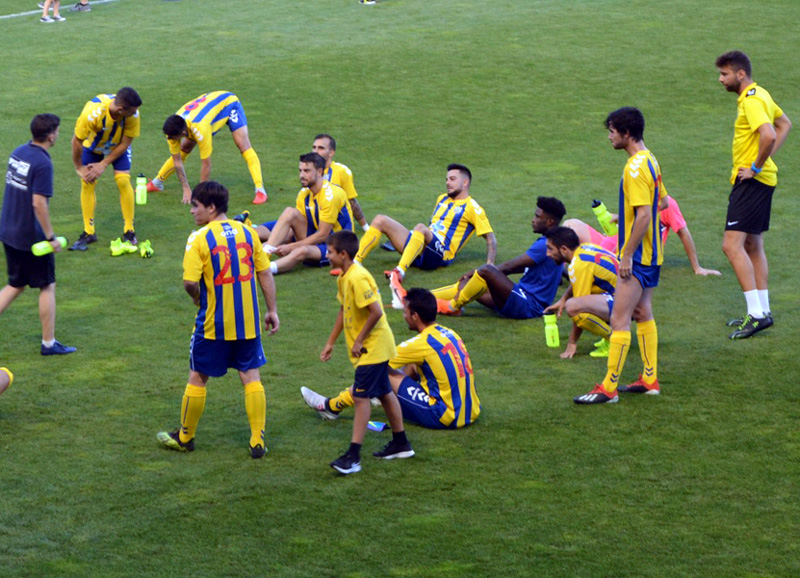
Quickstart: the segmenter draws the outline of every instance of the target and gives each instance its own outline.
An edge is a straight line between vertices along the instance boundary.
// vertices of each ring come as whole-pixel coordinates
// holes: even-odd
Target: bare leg
[[[754,265],[749,254],[745,249],[746,240],[748,236],[746,233],[738,231],[725,231],[723,239],[723,250],[730,262],[732,266],[743,291],[751,291],[757,289]],[[763,268],[762,274],[767,275],[766,264],[766,257],[764,257]],[[763,252],[763,245],[760,250]],[[757,253],[757,248],[753,250]]]
[[[0,314],[2,314],[15,299],[24,291],[25,287],[13,287],[7,284],[0,292]]]
[[[359,397],[354,397],[355,407],[355,411],[353,423],[353,431],[351,441],[353,443],[361,445],[363,442],[371,414],[371,404],[369,398]]]
[[[54,283],[41,289],[39,299],[39,312],[42,329],[42,340],[49,342],[55,339],[54,333],[56,314],[56,284]]]

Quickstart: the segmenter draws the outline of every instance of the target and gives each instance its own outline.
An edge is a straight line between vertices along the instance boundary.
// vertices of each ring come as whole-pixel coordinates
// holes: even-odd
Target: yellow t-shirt
[[[783,116],[783,111],[772,99],[769,93],[763,88],[754,83],[746,88],[739,96],[737,100],[737,115],[734,127],[733,150],[733,164],[730,182],[735,184],[739,167],[750,167],[757,158],[760,138],[758,128],[766,123],[774,125],[774,119]],[[759,174],[753,178],[769,186],[776,186],[778,169],[772,158],[768,157]]]
[[[131,117],[114,120],[110,115],[109,106],[115,99],[115,94],[101,94],[86,103],[79,117],[76,122],[74,134],[78,140],[82,141],[82,146],[96,153],[107,155],[119,144],[123,136],[134,138],[140,136],[140,120],[138,111]]]
[[[324,176],[325,180],[342,188],[345,192],[348,200],[356,198],[358,195],[354,185],[352,171],[346,165],[336,162],[332,162],[330,167],[324,171]]]

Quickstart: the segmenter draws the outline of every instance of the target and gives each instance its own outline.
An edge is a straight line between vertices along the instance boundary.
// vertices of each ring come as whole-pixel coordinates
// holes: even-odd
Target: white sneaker
[[[360,4],[365,5],[375,5],[377,1],[373,0],[360,0]]]
[[[327,403],[328,399],[325,397],[310,389],[305,387],[301,387],[301,393],[305,402],[321,416],[324,420],[336,420],[340,415],[336,412],[329,411]]]
[[[53,18],[48,15],[40,18],[40,22],[45,23],[52,23],[56,21]]]
[[[62,22],[66,20],[66,18],[62,16],[58,15],[59,16],[53,16],[52,19],[57,22]]]

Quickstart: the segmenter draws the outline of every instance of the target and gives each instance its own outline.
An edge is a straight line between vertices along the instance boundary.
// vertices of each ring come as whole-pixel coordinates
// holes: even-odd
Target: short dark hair
[[[560,223],[567,211],[563,203],[555,197],[549,197],[539,196],[537,199],[537,207],[550,216],[555,219],[557,224]]]
[[[645,122],[643,114],[638,108],[632,107],[623,107],[608,114],[603,125],[609,130],[613,127],[619,134],[627,134],[636,141],[641,141],[643,138],[643,134],[645,126]]]
[[[472,178],[472,174],[469,168],[462,164],[455,163],[451,163],[447,167],[448,172],[452,170],[457,170],[462,173],[462,175],[466,176],[471,183]]]
[[[304,154],[299,157],[300,162],[309,163],[313,164],[317,170],[324,170],[326,165],[326,161],[322,156],[314,152]]]
[[[140,96],[137,91],[130,87],[122,87],[116,94],[116,98],[124,102],[126,106],[131,107],[138,107],[142,105],[142,100]]]
[[[329,134],[325,133],[321,133],[314,136],[314,141],[324,138],[328,140],[330,149],[336,151],[336,142],[334,138]]]
[[[543,235],[557,247],[565,246],[571,250],[575,250],[580,244],[579,238],[576,232],[569,227],[557,226],[547,232]]]
[[[735,71],[743,70],[748,77],[750,77],[752,73],[751,61],[747,55],[743,52],[734,50],[725,53],[716,58],[715,64],[717,68],[729,67]]]
[[[205,181],[197,184],[192,191],[191,199],[196,201],[207,207],[213,204],[219,214],[227,213],[228,207],[229,193],[226,187],[220,183],[215,181]]]
[[[30,129],[33,140],[37,142],[42,142],[46,140],[48,136],[57,130],[60,124],[60,119],[57,115],[49,113],[45,113],[34,116],[30,125]]]
[[[174,138],[180,136],[187,128],[187,124],[184,118],[179,115],[170,115],[165,121],[162,128],[163,132],[167,137]]]
[[[436,320],[437,312],[437,302],[436,298],[430,290],[422,288],[410,288],[403,300],[407,305],[410,312],[417,314],[422,322],[428,324],[432,323]]]
[[[347,230],[341,230],[328,236],[327,243],[336,253],[343,251],[347,253],[351,259],[354,259],[359,249],[359,241],[357,235],[351,231]]]

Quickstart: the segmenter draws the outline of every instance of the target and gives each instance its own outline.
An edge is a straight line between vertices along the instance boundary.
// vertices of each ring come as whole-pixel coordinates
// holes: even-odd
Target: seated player
[[[720,272],[716,270],[703,268],[699,263],[695,245],[687,224],[675,199],[666,195],[662,201],[662,205],[659,210],[661,225],[662,247],[666,242],[670,231],[674,231],[680,239],[695,274],[703,276],[713,275],[720,276]],[[564,222],[564,226],[571,228],[577,233],[581,244],[590,243],[597,245],[613,253],[617,253],[617,235],[605,236],[584,222],[577,219],[570,219]],[[617,222],[618,216],[612,214],[612,221]]]
[[[547,245],[547,255],[558,264],[568,263],[568,274],[571,284],[559,301],[545,309],[545,313],[555,312],[559,317],[565,308],[573,322],[567,347],[560,357],[564,359],[571,358],[575,355],[578,341],[584,329],[601,337],[601,346],[591,353],[591,357],[608,357],[608,342],[611,332],[609,323],[612,310],[617,277],[618,261],[614,254],[594,244],[579,244],[577,233],[566,226],[553,228],[545,234]]]
[[[471,425],[478,417],[481,409],[469,356],[461,338],[453,331],[436,323],[436,298],[426,289],[414,288],[409,290],[404,299],[404,318],[409,328],[419,334],[397,346],[397,354],[390,362],[390,383],[399,400],[404,421],[410,421],[431,429],[456,429]],[[334,398],[329,399],[306,387],[302,387],[301,392],[305,401],[325,419],[336,419],[344,408],[354,406],[352,387],[344,390]]]
[[[163,191],[165,181],[174,171],[178,175],[183,191],[182,203],[189,204],[191,199],[191,189],[185,171],[183,161],[198,145],[200,152],[201,166],[200,181],[204,182],[210,180],[212,147],[213,136],[227,124],[234,141],[239,149],[251,175],[255,188],[254,204],[262,204],[268,200],[263,181],[260,161],[249,140],[247,120],[243,107],[235,94],[224,90],[206,93],[187,103],[164,121],[163,131],[167,138],[171,156],[164,164],[154,179],[148,183],[147,190],[151,192]]]
[[[412,232],[396,221],[385,215],[377,215],[373,220],[368,231],[362,237],[356,261],[362,263],[373,249],[380,244],[381,235],[385,234],[395,249],[403,253],[395,269],[386,273],[392,290],[392,306],[402,310],[402,282],[408,268],[412,265],[424,270],[431,270],[451,264],[460,250],[465,246],[473,234],[484,237],[487,245],[487,264],[493,264],[496,256],[497,244],[496,239],[484,210],[469,194],[472,175],[466,165],[450,164],[447,168],[446,186],[448,193],[440,195],[437,199],[429,225],[417,224]]]
[[[346,165],[333,161],[336,150],[336,141],[330,134],[317,134],[314,139],[311,150],[324,158],[326,163],[323,175],[325,180],[340,187],[345,191],[354,219],[364,231],[368,230],[369,226],[357,198],[358,194],[354,185],[353,173]]]
[[[353,229],[353,217],[344,190],[336,185],[330,183],[324,178],[325,160],[319,154],[311,152],[300,156],[299,168],[300,182],[303,187],[298,194],[295,206],[286,208],[266,236],[265,251],[280,258],[270,264],[273,275],[289,271],[301,262],[325,267],[329,264],[326,255],[326,239],[334,232]],[[263,238],[265,226],[257,227],[259,238]]]
[[[498,266],[486,264],[463,275],[456,283],[433,290],[438,300],[439,312],[448,315],[458,315],[467,303],[476,301],[506,317],[514,319],[528,319],[541,316],[544,310],[555,298],[563,270],[547,256],[546,239],[542,236],[531,245],[526,252]],[[566,211],[562,202],[556,198],[539,196],[537,200],[537,205],[532,222],[533,232],[542,235],[559,225]],[[515,284],[508,276],[522,272],[522,278]]]

